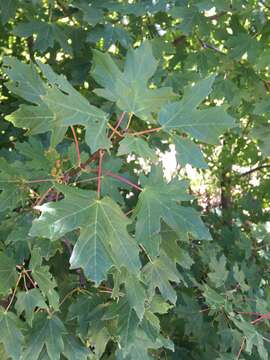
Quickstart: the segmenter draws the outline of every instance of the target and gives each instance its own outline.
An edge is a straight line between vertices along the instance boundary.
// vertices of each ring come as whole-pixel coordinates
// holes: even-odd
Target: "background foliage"
[[[269,114],[270,6],[266,0],[155,0],[90,0],[0,0],[1,89],[0,134],[1,143],[0,166],[0,360],[115,359],[220,359],[267,359],[270,348],[269,321],[269,213],[269,164],[270,149]],[[177,160],[172,173],[164,177],[162,158],[169,150]]]

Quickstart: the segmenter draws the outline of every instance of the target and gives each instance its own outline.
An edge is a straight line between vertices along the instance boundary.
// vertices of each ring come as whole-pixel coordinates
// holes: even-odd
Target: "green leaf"
[[[117,155],[120,156],[133,153],[140,157],[147,160],[148,159],[153,162],[157,160],[158,158],[153,149],[150,148],[146,141],[138,137],[132,136],[127,135],[120,143],[120,144]]]
[[[177,283],[181,280],[179,278],[179,274],[174,264],[168,256],[161,250],[160,256],[147,264],[142,270],[144,275],[146,284],[147,284],[150,297],[154,297],[156,288],[159,288],[160,292],[164,299],[169,301],[173,304],[175,304],[177,299],[177,295],[175,291],[170,283],[170,281]]]
[[[42,259],[40,255],[40,252],[38,248],[33,248],[32,253],[30,264],[31,274],[33,278],[38,285],[41,291],[48,299],[50,306],[55,310],[59,310],[59,295],[55,289],[57,284],[49,269],[49,266],[45,265],[46,266],[42,265]]]
[[[120,191],[120,189],[125,189],[130,190],[130,186],[129,186],[110,176],[103,176],[101,180],[101,192],[102,196],[108,196],[112,198],[112,199],[122,205],[124,204],[123,196]],[[102,164],[102,170],[103,172],[110,171],[116,173],[120,173],[122,168],[123,162],[121,159],[112,157],[113,156],[107,157],[105,156],[103,161]],[[95,176],[96,178],[96,174],[92,174]]]
[[[175,145],[176,155],[177,162],[184,167],[187,163],[197,168],[202,168],[204,169],[208,167],[208,166],[198,145],[197,145],[192,141],[186,138],[184,138],[174,137],[173,140]]]
[[[127,294],[127,297],[130,307],[134,309],[139,319],[142,320],[144,314],[145,308],[145,304],[144,306],[146,295],[145,290],[142,284],[136,276],[130,274],[129,273],[125,282],[125,286]]]
[[[178,19],[181,18],[182,20],[178,28],[186,34],[187,34],[191,33],[198,24],[202,21],[203,21],[203,16],[201,16],[196,6],[184,7],[185,6],[177,7],[177,6],[172,8],[172,10],[170,10],[170,15],[174,18]]]
[[[33,46],[34,50],[39,50],[42,52],[46,51],[49,48],[53,48],[56,42],[66,52],[70,54],[72,53],[70,45],[68,43],[68,37],[63,28],[59,24],[55,23],[49,23],[37,20],[33,20],[25,23],[21,22],[13,29],[13,34],[20,37],[24,37],[28,38],[30,36],[34,34],[36,35],[36,39]]]
[[[157,171],[153,170],[148,179],[144,178],[142,180],[144,186],[135,209],[133,216],[137,218],[136,229],[136,238],[139,243],[142,243],[151,256],[156,256],[158,252],[160,240],[156,236],[160,231],[161,227],[160,223],[161,219],[174,230],[177,234],[190,234],[197,239],[211,240],[211,235],[201,220],[198,213],[192,208],[179,205],[177,202],[193,199],[186,192],[187,182],[183,181],[173,180],[169,184],[164,181],[162,177],[161,171]]]
[[[32,63],[28,64],[24,64],[14,57],[4,57],[3,62],[3,69],[10,79],[10,81],[6,82],[5,85],[11,92],[19,96],[25,100],[36,104],[40,102],[40,96],[45,94],[46,90],[44,85],[38,74],[36,69]]]
[[[15,284],[18,277],[18,275],[16,269],[16,264],[14,260],[2,252],[0,252],[0,294],[3,295],[7,295],[9,291]]]
[[[265,346],[264,345],[264,337],[257,331],[255,326],[243,320],[240,321],[236,319],[232,320],[236,326],[241,330],[246,339],[246,345],[245,350],[250,356],[253,352],[253,348],[256,347],[260,356],[261,360],[268,360],[268,352]]]
[[[233,276],[236,281],[240,286],[242,291],[248,291],[250,287],[247,285],[245,280],[246,280],[245,274],[238,264],[235,264],[233,267]]]
[[[79,9],[80,9],[83,15],[83,20],[89,24],[93,26],[94,26],[99,23],[100,23],[103,17],[103,12],[102,10],[97,8],[91,4],[88,3],[83,1],[74,1],[73,4],[75,6]]]
[[[258,145],[261,151],[264,156],[269,156],[270,154],[270,145],[269,147],[270,131],[269,124],[267,123],[263,123],[261,124],[256,126],[251,130],[250,135],[258,141]]]
[[[86,126],[86,132],[85,139],[92,152],[94,152],[100,148],[109,149],[110,145],[110,142],[107,136],[107,122],[108,120],[105,113],[101,110],[89,104],[87,100],[74,89],[67,95],[56,89],[50,89],[44,97],[42,98],[44,102],[48,107],[56,116],[59,124],[58,127],[62,126],[75,125],[79,124]]]
[[[90,350],[85,346],[77,339],[74,337],[69,335],[67,336],[63,335],[64,345],[64,349],[63,353],[66,358],[72,360],[87,360],[91,354]]]
[[[173,306],[166,302],[160,295],[156,294],[152,299],[150,306],[150,311],[154,313],[162,314],[166,314]]]
[[[0,308],[0,341],[4,346],[5,350],[10,357],[15,360],[20,360],[21,358],[22,351],[23,335],[21,331],[21,327],[22,325],[18,317],[14,314],[10,312],[6,312],[1,306]]]
[[[176,233],[167,227],[163,227],[161,233],[162,238],[162,242],[161,246],[165,252],[174,262],[179,264],[182,268],[186,269],[190,269],[193,264],[194,264],[194,261],[186,250],[179,246],[178,241],[180,240]]]
[[[209,107],[205,109],[199,110],[197,108],[200,103],[208,96],[211,91],[212,85],[216,77],[212,76],[198,82],[194,86],[190,86],[185,89],[184,95],[181,101],[168,104],[162,108],[159,114],[159,121],[164,131],[169,131],[173,129],[176,129],[180,131],[186,132],[200,141],[212,144],[216,144],[218,141],[218,137],[227,129],[234,126],[233,118],[226,113],[224,106]]]
[[[17,5],[18,5],[16,0],[5,0],[7,1],[2,1],[1,0],[0,5],[1,21],[4,26],[7,22],[8,22],[10,18],[14,17],[16,13]]]
[[[153,56],[150,42],[144,42],[139,48],[129,50],[127,56],[123,72],[122,73],[109,54],[100,52],[96,50],[94,52],[94,67],[92,70],[92,76],[104,89],[97,89],[95,93],[111,101],[116,102],[117,106],[123,111],[131,113],[144,120],[152,120],[151,114],[158,111],[162,105],[166,103],[174,97],[171,88],[149,89],[147,85],[149,80],[153,75],[157,68],[157,61]]]
[[[98,283],[105,279],[107,272],[113,265],[120,269],[123,265],[132,273],[137,273],[140,267],[140,262],[138,256],[138,249],[134,241],[127,232],[126,227],[131,221],[126,218],[119,207],[114,201],[107,197],[100,200],[95,200],[96,194],[92,191],[73,189],[75,188],[61,186],[57,188],[65,194],[65,199],[57,203],[49,203],[37,208],[42,212],[41,217],[34,221],[30,234],[34,236],[38,235],[52,239],[56,239],[75,229],[80,228],[80,236],[73,250],[70,260],[72,270],[82,266],[87,277]]]
[[[44,299],[39,290],[39,289],[35,288],[25,292],[21,292],[17,293],[17,300],[15,304],[15,308],[19,317],[24,311],[26,320],[29,324],[31,327],[34,316],[34,311],[36,307],[40,308],[47,309],[47,305],[44,300]]]
[[[107,328],[107,322],[102,320],[102,319],[108,308],[109,303],[104,303],[102,298],[98,296],[91,296],[84,294],[82,294],[77,297],[76,302],[71,305],[69,309],[68,320],[72,322],[75,318],[78,324],[77,331],[79,335],[84,337],[88,339],[94,346],[94,351],[97,358],[100,358],[104,352],[108,342],[111,338],[110,329]]]
[[[230,48],[229,55],[233,58],[237,60],[240,60],[244,54],[247,54],[248,58],[248,60],[252,62],[256,62],[257,59],[261,53],[262,48],[260,42],[257,41],[256,38],[251,37],[248,33],[241,33],[236,36],[234,36],[230,37],[227,42],[228,47]]]
[[[135,312],[126,299],[120,299],[118,303],[113,303],[106,312],[104,316],[103,315],[103,320],[108,320],[116,318],[118,319],[116,336],[119,336],[119,341],[122,347],[126,347],[131,345],[139,323],[139,319]]]
[[[211,270],[212,271],[208,273],[208,276],[211,281],[215,286],[217,288],[218,288],[225,285],[224,284],[228,276],[229,272],[226,268],[226,262],[227,262],[226,258],[223,253],[223,255],[218,260],[215,258],[211,258],[211,260],[209,266]]]
[[[12,67],[14,66],[13,72],[7,70],[8,75],[10,75],[14,81],[19,81],[23,75],[19,75],[19,80],[17,73],[26,69],[25,74],[25,78],[18,83],[21,84],[19,89],[9,86],[10,90],[18,94],[27,100],[37,103],[37,106],[27,105],[21,105],[19,109],[5,118],[16,126],[29,129],[29,134],[32,135],[43,133],[48,131],[52,132],[52,138],[51,143],[55,146],[62,140],[67,130],[68,126],[77,125],[84,125],[86,128],[85,140],[93,153],[100,148],[109,149],[110,142],[107,136],[107,116],[102,110],[92,105],[77,91],[69,84],[65,77],[55,74],[48,65],[43,65],[39,62],[41,68],[50,83],[53,87],[46,89],[37,74],[36,70],[13,59]],[[9,59],[6,62],[7,66],[10,62]],[[38,86],[34,85],[37,80]]]
[[[66,330],[61,320],[55,315],[51,316],[46,315],[46,313],[37,313],[34,318],[33,327],[29,331],[26,338],[26,345],[22,357],[23,360],[38,360],[41,353],[43,349],[46,350],[47,357],[51,360],[60,360],[60,356],[64,351],[64,346],[63,335],[66,334]]]
[[[91,43],[95,43],[99,41],[101,39],[103,39],[105,49],[108,49],[112,44],[116,44],[120,43],[124,48],[128,48],[132,43],[132,36],[126,31],[124,27],[115,25],[111,25],[109,22],[108,24],[96,26],[94,29],[90,30],[87,36],[86,41]]]
[[[220,306],[224,306],[225,302],[225,301],[224,297],[211,288],[205,284],[204,287],[204,292],[203,294],[205,298],[207,303],[211,309],[216,310],[218,310],[222,307]]]

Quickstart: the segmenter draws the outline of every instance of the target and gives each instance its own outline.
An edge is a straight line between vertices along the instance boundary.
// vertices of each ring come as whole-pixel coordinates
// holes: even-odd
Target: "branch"
[[[33,50],[34,44],[33,36],[29,36],[26,40],[29,54],[29,56],[32,62],[35,63],[34,52],[34,48]]]
[[[67,181],[72,177],[78,174],[83,169],[87,167],[87,165],[88,165],[97,160],[99,156],[99,150],[98,150],[92,154],[84,163],[81,163],[81,166],[74,169],[72,169],[68,171],[64,174],[63,179],[65,181]]]
[[[259,171],[265,168],[270,168],[270,164],[267,164],[258,166],[257,167],[250,170],[239,175],[241,177],[249,175],[254,172]]]
[[[214,51],[219,53],[223,55],[225,55],[227,54],[223,52],[219,49],[213,45],[206,43],[201,39],[198,36],[197,38],[203,48],[208,49],[214,50]]]
[[[211,16],[205,16],[206,19],[213,20],[217,20],[224,15],[228,13],[224,11],[221,12],[216,14],[215,14]]]

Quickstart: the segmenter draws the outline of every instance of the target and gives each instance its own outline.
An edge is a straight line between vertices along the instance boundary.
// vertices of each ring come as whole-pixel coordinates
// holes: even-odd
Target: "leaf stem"
[[[35,289],[37,286],[32,279],[28,273],[27,269],[26,271],[25,269],[23,272],[27,277]]]
[[[38,206],[42,204],[48,194],[52,191],[53,187],[50,187],[38,200],[35,204],[34,206]]]
[[[127,184],[140,191],[144,190],[139,186],[128,179],[127,179],[124,177],[120,175],[114,173],[110,171],[105,171],[105,175],[111,176],[112,177],[122,182]]]
[[[138,136],[154,132],[157,132],[161,130],[162,128],[163,127],[158,127],[156,128],[148,129],[143,131],[131,133],[129,133],[129,135],[136,136]]]
[[[117,131],[117,130],[121,124],[124,119],[126,112],[123,112],[119,117],[113,130],[109,138],[109,139],[113,139],[111,138],[113,137],[115,133],[120,136],[122,137],[124,136]]]
[[[18,287],[19,284],[21,280],[23,275],[22,274],[21,272],[20,274],[15,285],[14,292],[13,290],[12,296],[10,300],[8,305],[7,306],[5,310],[5,313],[7,313],[11,306],[15,297]]]
[[[102,160],[104,155],[104,151],[103,150],[99,150],[99,156],[98,173],[98,179],[97,194],[97,198],[100,199],[101,187],[102,168]]]
[[[241,344],[239,351],[236,358],[238,360],[239,359],[244,348],[245,343],[246,339],[246,337],[244,337]]]
[[[73,126],[71,126],[71,129],[73,134],[76,150],[78,161],[78,165],[80,168],[81,164],[81,157],[80,153],[79,144],[77,137],[76,132]]]
[[[128,132],[127,131],[130,125],[133,115],[133,113],[129,113],[129,116],[127,125],[124,131],[124,132]]]
[[[119,137],[123,138],[125,136],[123,135],[115,128],[110,124],[108,122],[107,126],[112,130],[112,132],[109,138],[110,139],[115,135],[113,134],[117,134]]]

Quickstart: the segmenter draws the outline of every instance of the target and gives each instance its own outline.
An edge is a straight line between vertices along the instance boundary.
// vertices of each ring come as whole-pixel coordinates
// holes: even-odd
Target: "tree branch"
[[[263,165],[257,166],[257,167],[250,170],[239,175],[241,177],[249,175],[253,173],[254,172],[259,171],[265,168],[270,168],[270,164],[265,164]]]
[[[197,38],[203,48],[208,49],[210,49],[223,55],[226,55],[226,53],[225,53],[213,45],[206,43],[201,39],[198,36]]]

